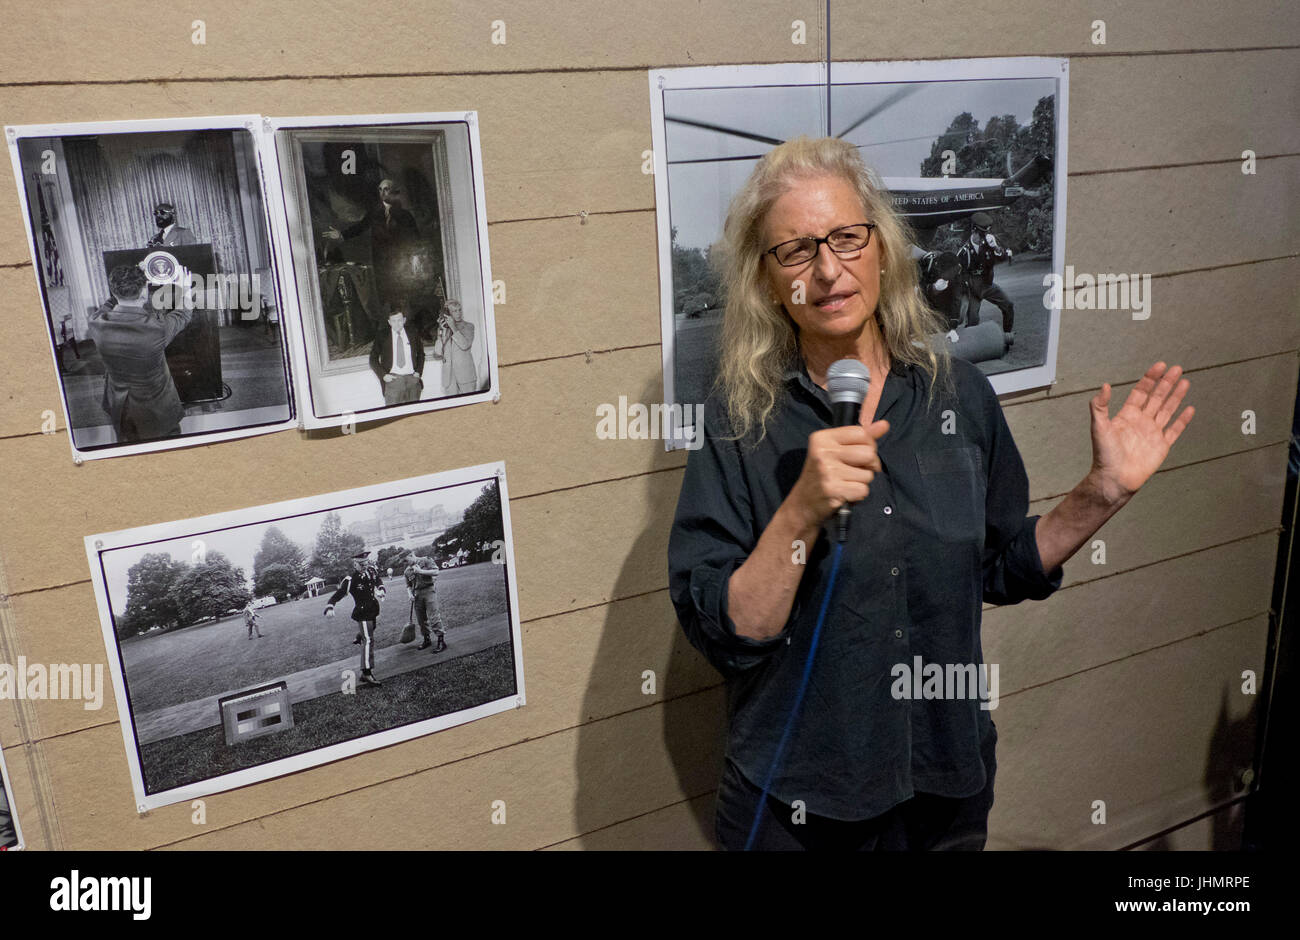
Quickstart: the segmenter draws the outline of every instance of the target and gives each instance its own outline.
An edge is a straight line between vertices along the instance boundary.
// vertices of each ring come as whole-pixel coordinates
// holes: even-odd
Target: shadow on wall
[[[1253,777],[1258,698],[1252,697],[1250,712],[1235,721],[1229,715],[1228,698],[1233,689],[1225,684],[1221,692],[1220,707],[1213,733],[1208,743],[1203,781],[1206,800],[1210,805],[1223,807],[1212,812],[1209,851],[1241,851],[1242,845],[1244,814],[1244,803],[1223,806],[1246,795],[1249,785],[1242,775],[1249,769]],[[1146,851],[1168,851],[1186,848],[1199,850],[1201,846],[1188,846],[1175,843],[1173,836],[1177,830],[1171,830],[1134,847]],[[1196,825],[1198,819],[1186,825]]]
[[[1251,695],[1249,712],[1238,720],[1231,719],[1227,700],[1233,690],[1226,684],[1221,693],[1220,707],[1213,734],[1208,746],[1204,781],[1207,798],[1212,805],[1222,804],[1245,795],[1254,774],[1253,768],[1258,724],[1258,695]],[[1240,805],[1231,811],[1219,812],[1214,816],[1210,849],[1217,851],[1239,851],[1242,847],[1242,814]]]
[[[584,849],[701,849],[713,845],[713,794],[721,776],[726,710],[720,676],[689,643],[676,619],[667,590],[667,545],[681,479],[680,469],[647,473],[625,482],[637,490],[625,505],[644,508],[639,532],[611,590],[600,628],[601,634],[584,697],[576,758],[575,822],[582,835],[577,844]],[[607,446],[662,447],[662,440],[606,442]],[[661,393],[657,382],[643,391],[641,402],[656,401]],[[654,694],[645,694],[647,669],[653,672]]]
[[[1230,717],[1228,703],[1232,688],[1226,684],[1221,691],[1220,708],[1212,734],[1206,746],[1205,768],[1202,779],[1204,802],[1219,809],[1209,812],[1211,828],[1208,851],[1241,851],[1245,804],[1231,802],[1245,797],[1248,787],[1242,773],[1253,769],[1258,699],[1252,698],[1249,712],[1236,720]],[[1188,826],[1198,825],[1205,816],[1200,816],[1154,837],[1129,846],[1130,850],[1151,851],[1202,850],[1201,845],[1189,844],[1175,836],[1178,831]],[[1025,844],[1015,848],[1025,851],[1055,851],[1059,849],[1043,845]]]

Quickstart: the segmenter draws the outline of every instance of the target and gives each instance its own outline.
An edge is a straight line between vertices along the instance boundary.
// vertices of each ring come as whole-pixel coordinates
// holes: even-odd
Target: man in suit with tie
[[[369,363],[381,383],[386,405],[395,405],[418,401],[423,387],[422,374],[425,358],[425,351],[417,330],[408,321],[403,311],[393,308],[387,320],[388,328],[379,330],[373,342]]]
[[[159,230],[150,240],[146,246],[151,248],[195,244],[197,240],[190,229],[178,225],[175,207],[171,202],[159,202],[154,209],[154,218],[155,224]]]

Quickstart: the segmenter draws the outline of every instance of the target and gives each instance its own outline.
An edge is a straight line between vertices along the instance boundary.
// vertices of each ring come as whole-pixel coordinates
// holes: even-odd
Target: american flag
[[[44,261],[46,281],[49,286],[62,286],[64,282],[64,276],[61,265],[59,252],[45,203],[44,194],[38,177],[36,187],[38,198],[42,236],[42,256]]]

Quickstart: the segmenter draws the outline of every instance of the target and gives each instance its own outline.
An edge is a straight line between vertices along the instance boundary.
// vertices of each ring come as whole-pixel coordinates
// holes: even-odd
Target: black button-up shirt
[[[913,696],[924,680],[902,680],[896,666],[979,669],[982,600],[1000,604],[1045,598],[1060,586],[1062,570],[1044,573],[1033,530],[1038,517],[1027,517],[1028,479],[995,393],[984,375],[969,362],[952,360],[952,390],[938,389],[928,405],[930,379],[922,368],[896,363],[886,375],[876,419],[889,419],[890,429],[877,445],[883,471],[876,474],[867,498],[852,506],[850,530],[805,698],[770,792],[787,805],[802,799],[808,812],[841,820],[872,819],[919,792],[960,798],[980,792],[987,779],[980,748],[995,734],[986,696],[968,688],[964,698]],[[831,567],[833,516],[808,552],[790,618],[781,634],[764,642],[738,636],[726,609],[730,575],[744,562],[802,471],[810,433],[832,426],[831,401],[800,364],[788,373],[763,440],[736,442],[717,397],[706,402],[701,446],[689,455],[669,545],[670,594],[688,638],[727,678],[729,729],[727,756],[755,786],[763,786],[793,703]]]

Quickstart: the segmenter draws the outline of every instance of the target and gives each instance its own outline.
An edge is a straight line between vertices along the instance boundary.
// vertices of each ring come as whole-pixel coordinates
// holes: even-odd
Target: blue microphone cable
[[[797,693],[767,776],[744,850],[750,852],[756,839],[769,792],[790,737],[808,685],[815,656],[839,569],[843,550],[843,541],[839,540],[834,545],[831,568]]]

